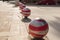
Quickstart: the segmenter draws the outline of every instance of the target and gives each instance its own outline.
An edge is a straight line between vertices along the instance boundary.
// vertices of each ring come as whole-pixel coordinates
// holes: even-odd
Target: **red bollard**
[[[20,11],[22,11],[21,13],[26,19],[29,15],[30,17],[31,12],[32,11],[28,8],[25,8]]]
[[[34,38],[42,38],[47,34],[49,29],[48,24],[44,19],[36,18],[38,19],[36,19],[32,21],[31,22],[29,25],[29,34]]]
[[[20,10],[21,10],[26,7],[23,3],[19,2],[19,6]]]

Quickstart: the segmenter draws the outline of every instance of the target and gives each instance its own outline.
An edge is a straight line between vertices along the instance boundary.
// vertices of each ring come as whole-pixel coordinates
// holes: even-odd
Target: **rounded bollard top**
[[[30,25],[29,23],[29,28],[36,31],[39,30],[37,31],[41,30],[44,30],[48,28],[48,24],[44,19],[36,18],[35,20],[31,21]]]
[[[43,19],[37,18],[35,20],[31,21],[31,23],[30,24],[35,26],[36,27],[43,26],[48,23]]]
[[[23,10],[22,8],[22,12],[30,12],[32,11],[28,8],[24,8]]]

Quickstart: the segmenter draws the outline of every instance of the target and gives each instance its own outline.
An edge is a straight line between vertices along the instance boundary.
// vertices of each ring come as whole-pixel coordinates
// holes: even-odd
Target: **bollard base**
[[[42,38],[32,38],[34,39],[30,39],[33,40],[45,40]]]
[[[28,19],[27,15],[26,17],[25,15],[24,19]]]
[[[28,39],[31,40],[49,40],[47,36],[46,36],[42,38],[36,38],[35,36],[35,38],[30,35]]]
[[[29,19],[26,15],[22,20],[22,22],[30,22],[32,20],[30,19]]]

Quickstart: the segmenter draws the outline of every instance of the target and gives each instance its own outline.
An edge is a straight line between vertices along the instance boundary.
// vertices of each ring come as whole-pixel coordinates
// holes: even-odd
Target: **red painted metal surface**
[[[34,37],[41,38],[43,38],[48,32],[48,28],[49,30],[48,25],[48,24],[45,20],[41,19],[38,19],[36,20],[31,21],[30,25],[29,23],[29,34]]]

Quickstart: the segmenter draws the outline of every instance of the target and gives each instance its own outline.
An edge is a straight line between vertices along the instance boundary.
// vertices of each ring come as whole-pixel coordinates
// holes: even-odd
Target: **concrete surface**
[[[27,29],[30,22],[28,23],[23,22],[21,21],[23,17],[22,16],[20,13],[20,11],[18,7],[14,7],[14,4],[12,4],[5,2],[0,1],[0,40],[29,40],[28,31]],[[47,6],[38,6],[28,5],[30,6],[26,6],[31,9],[31,16],[28,17],[32,20],[38,17],[45,19],[49,25],[49,31],[47,35],[47,39],[45,40],[60,40],[60,7],[56,7],[50,6],[51,7]]]

